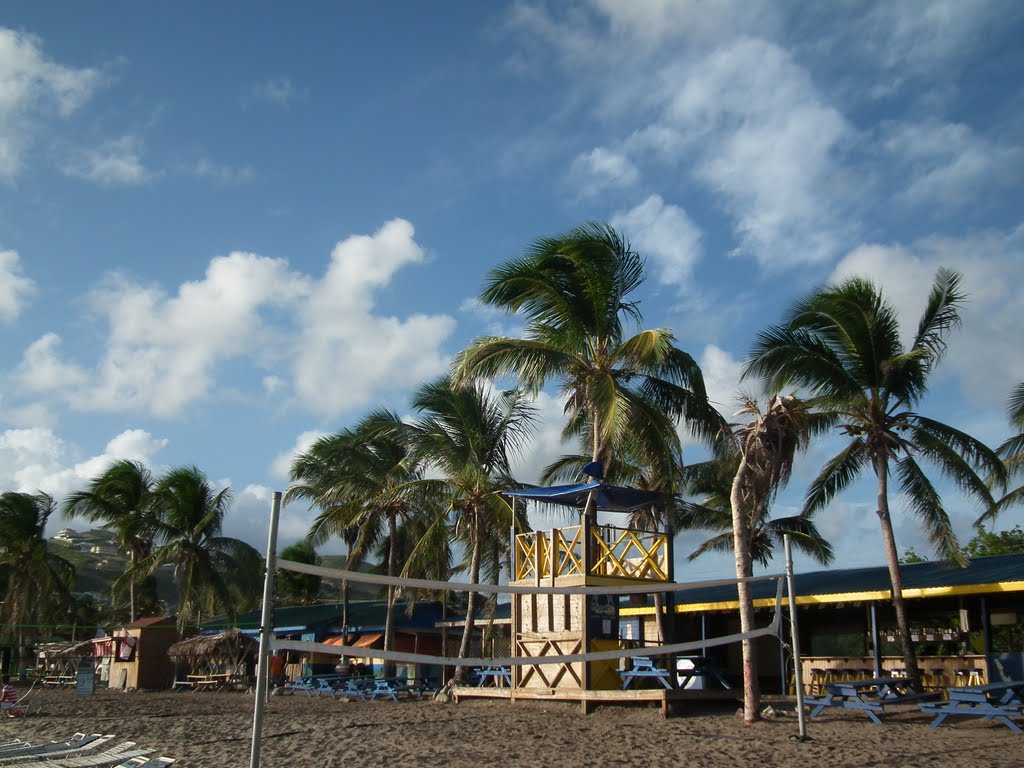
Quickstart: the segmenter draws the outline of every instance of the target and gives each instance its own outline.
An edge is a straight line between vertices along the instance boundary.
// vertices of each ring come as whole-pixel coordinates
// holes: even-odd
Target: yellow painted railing
[[[574,526],[564,528],[518,534],[515,538],[515,577],[516,581],[587,574],[597,576],[658,581],[667,581],[668,545],[666,534],[609,526]],[[584,545],[584,530],[590,531],[589,553]]]

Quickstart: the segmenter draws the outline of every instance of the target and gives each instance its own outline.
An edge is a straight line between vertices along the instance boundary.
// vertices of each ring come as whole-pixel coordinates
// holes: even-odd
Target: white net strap
[[[636,656],[651,656],[676,654],[748,640],[763,636],[779,636],[781,625],[781,607],[783,588],[783,576],[759,578],[775,578],[777,582],[775,609],[772,622],[767,626],[749,631],[695,641],[639,648],[625,648],[577,654],[564,654],[539,656],[458,658],[329,644],[279,639],[271,639],[271,649],[379,659],[399,663],[414,663],[450,666],[528,666],[543,664],[604,661]],[[569,591],[580,594],[585,588],[577,587]]]
[[[683,583],[675,582],[639,582],[635,585],[621,586],[576,586],[572,587],[478,584],[399,577],[330,568],[284,560],[276,560],[276,566],[280,569],[324,577],[341,579],[352,582],[437,591],[459,591],[501,594],[549,594],[620,595],[659,593],[692,589],[734,585],[740,582],[752,582],[784,579],[782,574]]]

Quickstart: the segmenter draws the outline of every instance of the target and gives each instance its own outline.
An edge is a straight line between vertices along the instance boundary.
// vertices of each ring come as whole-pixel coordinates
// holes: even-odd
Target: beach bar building
[[[170,687],[174,679],[174,668],[167,654],[168,650],[179,638],[175,616],[142,618],[125,625],[107,638],[97,638],[92,641],[97,647],[97,656],[105,659],[104,665],[109,665],[108,681],[109,687],[124,690],[161,690]]]
[[[1024,678],[1024,554],[975,558],[963,569],[939,561],[901,565],[911,633],[926,686],[937,689],[952,685]],[[805,684],[816,687],[836,677],[855,675],[872,677],[904,668],[886,566],[799,572],[794,579]],[[677,642],[692,641],[739,632],[738,601],[734,585],[679,591],[674,594],[674,630]],[[765,691],[792,692],[792,664],[779,643],[761,640],[758,644],[760,674]],[[729,645],[704,652],[738,684],[741,665],[739,645]],[[767,624],[776,605],[773,581],[752,584],[759,625]],[[652,626],[655,608],[648,606],[622,606],[619,621]]]

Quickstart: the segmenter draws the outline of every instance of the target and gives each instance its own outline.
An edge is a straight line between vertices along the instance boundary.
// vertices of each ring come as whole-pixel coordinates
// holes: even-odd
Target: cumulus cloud
[[[38,133],[39,125],[54,113],[61,117],[67,117],[88,100],[101,81],[100,72],[89,68],[77,69],[64,66],[48,58],[43,52],[41,41],[36,37],[5,28],[0,28],[0,179],[10,181],[16,177],[24,164],[25,156]]]
[[[251,181],[256,175],[255,170],[249,166],[234,166],[216,162],[207,158],[201,158],[191,167],[191,173],[197,177],[206,179],[225,184],[240,184]]]
[[[905,341],[909,341],[925,304],[929,287],[939,267],[946,266],[961,273],[967,299],[962,311],[963,325],[951,333],[948,354],[940,370],[957,372],[965,398],[974,403],[995,406],[1001,411],[1012,386],[1024,380],[1024,362],[1019,353],[1020,320],[1024,315],[1024,296],[1017,288],[1024,279],[1024,224],[1012,230],[958,238],[927,238],[909,245],[864,245],[850,252],[835,268],[832,279],[838,280],[853,275],[874,279],[898,309]]]
[[[639,181],[640,175],[638,169],[626,156],[603,147],[597,147],[587,153],[579,155],[573,162],[570,171],[570,179],[579,196],[590,196],[598,194],[608,188],[621,188],[633,186]]]
[[[335,245],[326,274],[299,309],[302,334],[294,367],[296,390],[309,408],[327,415],[373,402],[380,392],[432,378],[445,370],[449,361],[439,348],[454,330],[454,319],[447,315],[414,314],[404,318],[374,315],[374,292],[388,283],[400,268],[425,261],[423,249],[414,241],[412,224],[398,218],[384,225],[373,236],[353,236]]]
[[[18,252],[11,250],[0,250],[0,321],[12,322],[19,317],[27,299],[35,292],[36,288],[35,282],[23,274]]]
[[[348,238],[336,246],[325,276],[318,280],[290,269],[286,261],[238,251],[212,259],[202,279],[184,283],[170,296],[160,286],[140,284],[118,274],[108,275],[87,297],[92,311],[107,328],[106,348],[95,365],[73,360],[61,351],[61,338],[50,332],[28,346],[15,375],[24,392],[49,394],[82,411],[139,412],[170,419],[179,416],[188,405],[216,394],[219,367],[236,360],[256,367],[262,392],[281,400],[296,399],[307,409],[327,415],[364,407],[383,392],[404,389],[409,383],[430,378],[445,370],[448,360],[440,348],[455,326],[449,315],[412,314],[404,318],[375,314],[374,297],[403,267],[422,263],[425,258],[409,223],[396,218],[373,235]],[[292,372],[287,382],[280,371]]]
[[[659,195],[651,195],[644,202],[629,210],[616,213],[610,221],[612,226],[623,231],[641,254],[653,261],[657,278],[661,284],[685,287],[692,275],[693,269],[701,256],[701,232],[683,208],[665,203]]]
[[[116,461],[125,459],[139,461],[149,465],[155,455],[169,443],[166,439],[155,437],[146,431],[137,429],[127,430],[117,435],[108,442],[101,453],[82,459],[78,448],[62,439],[49,428],[8,429],[0,433],[0,487],[20,492],[33,493],[40,490],[59,498],[81,487]]]
[[[105,142],[99,147],[79,150],[73,153],[61,166],[62,172],[69,176],[108,186],[136,186],[148,183],[155,175],[146,168],[140,156],[140,143],[135,137],[125,136],[118,139]]]
[[[270,470],[273,477],[282,480],[287,480],[290,475],[291,467],[295,459],[301,454],[307,452],[316,441],[328,434],[317,430],[307,430],[298,435],[292,447],[288,450],[278,454],[272,462]]]

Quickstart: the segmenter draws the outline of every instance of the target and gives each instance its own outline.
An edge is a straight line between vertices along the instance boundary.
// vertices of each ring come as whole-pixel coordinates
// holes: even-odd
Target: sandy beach
[[[431,701],[351,702],[290,696],[270,698],[265,715],[261,765],[270,768],[335,768],[378,765],[419,766],[660,766],[727,767],[765,765],[795,768],[813,765],[874,766],[1010,767],[1024,765],[1024,739],[1003,726],[978,719],[959,720],[933,731],[926,726],[929,718],[910,708],[889,715],[881,727],[854,713],[831,711],[809,722],[809,743],[796,742],[797,722],[791,706],[769,698],[780,711],[778,718],[746,728],[735,716],[732,704],[701,703],[687,707],[681,714],[664,720],[656,707],[608,705],[584,717],[577,706],[559,703],[466,700],[456,705]],[[77,696],[73,691],[33,691],[29,698],[42,708],[38,716],[0,720],[0,738],[61,738],[78,731],[111,733],[177,759],[179,765],[242,768],[249,764],[253,696],[245,693],[161,693],[101,691],[90,697]]]

